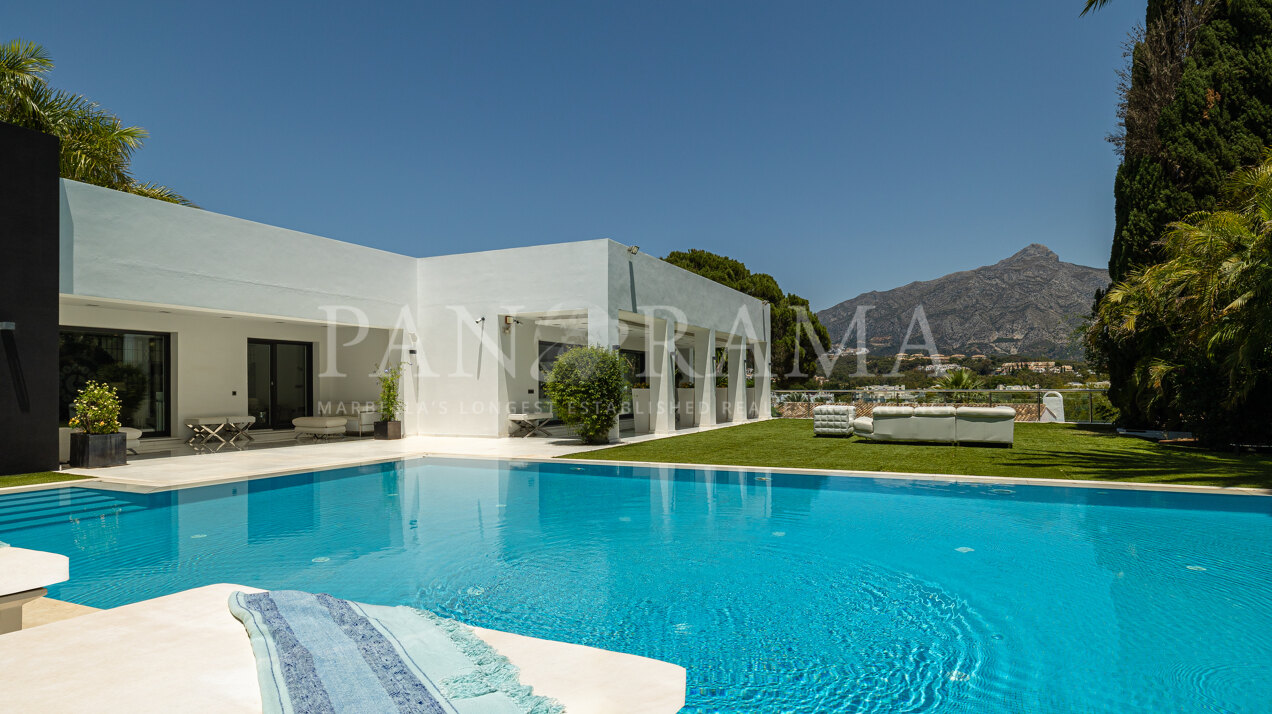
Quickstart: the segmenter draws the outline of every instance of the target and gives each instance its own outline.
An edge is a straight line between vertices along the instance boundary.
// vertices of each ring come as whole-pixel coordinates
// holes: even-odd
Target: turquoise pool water
[[[689,673],[688,711],[897,712],[1257,712],[1272,708],[1272,498],[1005,485],[993,486],[821,476],[431,458],[146,495],[69,488],[0,497],[0,542],[69,554],[73,579],[50,589],[50,596],[99,607],[119,605],[215,582],[319,591],[369,603],[413,605],[486,627],[639,654],[681,664]]]

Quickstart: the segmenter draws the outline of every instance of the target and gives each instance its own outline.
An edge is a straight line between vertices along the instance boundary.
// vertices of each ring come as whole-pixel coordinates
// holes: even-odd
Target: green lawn
[[[67,481],[86,479],[91,477],[61,472],[46,471],[5,476],[0,476],[0,488]]]
[[[1117,436],[1111,428],[1056,424],[1017,423],[1014,448],[872,442],[861,437],[843,438],[813,437],[811,420],[775,419],[763,422],[574,454],[575,458],[709,464],[1014,477],[1215,485],[1272,488],[1272,456],[1208,452],[1194,447],[1164,446],[1138,439]]]

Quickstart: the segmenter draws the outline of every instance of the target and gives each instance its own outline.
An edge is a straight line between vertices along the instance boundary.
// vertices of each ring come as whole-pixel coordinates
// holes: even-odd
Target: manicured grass
[[[860,437],[844,438],[813,437],[811,420],[775,419],[756,423],[575,454],[576,458],[640,461],[966,475],[1188,484],[1272,488],[1272,455],[1215,453],[1192,447],[1160,445],[1139,439],[1117,436],[1112,428],[1057,424],[1017,423],[1014,448],[873,442]]]
[[[46,471],[5,476],[0,476],[0,488],[67,481],[86,479],[91,477],[63,472]]]

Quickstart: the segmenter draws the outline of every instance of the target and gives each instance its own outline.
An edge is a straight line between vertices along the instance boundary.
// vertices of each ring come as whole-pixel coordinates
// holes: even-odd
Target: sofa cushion
[[[975,407],[966,406],[955,409],[958,417],[975,417],[1006,418],[1015,419],[1016,413],[1014,409],[1010,407]]]
[[[872,414],[875,419],[882,417],[891,418],[909,417],[913,415],[914,411],[914,407],[904,406],[879,406],[874,409]]]
[[[916,407],[913,412],[915,416],[942,417],[954,417],[956,413],[955,407],[947,406],[929,406],[927,407]]]
[[[293,426],[299,428],[331,428],[340,427],[342,430],[346,424],[347,418],[343,416],[309,416],[307,417],[297,417],[292,420]]]
[[[957,435],[959,443],[994,443],[1010,445],[1014,440],[1015,409],[1008,407],[961,407],[957,410],[956,425]]]

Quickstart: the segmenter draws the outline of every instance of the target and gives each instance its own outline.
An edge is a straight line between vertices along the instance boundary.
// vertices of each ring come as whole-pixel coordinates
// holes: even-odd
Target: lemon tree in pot
[[[77,430],[70,434],[70,463],[72,467],[87,468],[109,467],[126,463],[126,435],[120,431],[119,417],[121,409],[121,403],[115,388],[105,384],[90,380],[78,393],[71,406],[74,415],[69,421],[69,426]]]
[[[402,364],[389,368],[385,368],[378,376],[380,387],[379,407],[382,419],[374,423],[374,438],[381,440],[402,438],[402,423],[398,418],[403,409],[403,403],[400,390],[400,383],[402,371]]]

